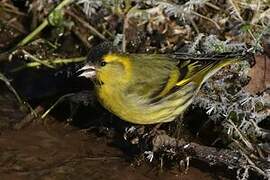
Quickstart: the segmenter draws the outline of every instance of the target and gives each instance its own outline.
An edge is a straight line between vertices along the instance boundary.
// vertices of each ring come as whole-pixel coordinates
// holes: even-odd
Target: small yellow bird
[[[168,55],[156,54],[131,54],[109,53],[104,55],[97,61],[88,62],[80,71],[83,71],[80,76],[88,78],[94,81],[97,96],[100,103],[107,109],[122,119],[129,122],[137,124],[151,124],[168,122],[172,121],[185,111],[192,102],[203,83],[210,77],[223,67],[233,63],[237,62],[236,58],[213,61],[203,64],[197,62],[185,61],[178,61]]]

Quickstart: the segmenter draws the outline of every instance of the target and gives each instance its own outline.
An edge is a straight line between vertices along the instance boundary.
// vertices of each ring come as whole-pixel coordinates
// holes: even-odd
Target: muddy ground
[[[93,132],[71,126],[64,122],[59,121],[51,117],[44,120],[35,120],[19,130],[12,128],[14,124],[18,123],[24,118],[25,114],[20,111],[16,101],[10,93],[1,93],[0,104],[1,104],[0,113],[1,130],[0,137],[0,180],[47,179],[45,180],[54,179],[58,180],[63,179],[95,179],[100,180],[104,179],[119,180],[144,180],[157,179],[172,180],[176,179],[187,180],[191,180],[200,178],[201,180],[226,179],[219,174],[215,174],[214,169],[206,169],[203,167],[199,168],[190,167],[187,172],[181,172],[176,168],[161,170],[157,164],[144,162],[138,162],[135,157],[129,156],[127,150],[122,150],[111,142],[113,141],[105,136],[101,136]]]

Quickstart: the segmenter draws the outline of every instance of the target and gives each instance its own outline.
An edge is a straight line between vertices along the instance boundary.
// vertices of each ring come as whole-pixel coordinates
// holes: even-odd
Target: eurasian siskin
[[[238,61],[234,58],[208,62],[204,64],[190,61],[181,61],[175,60],[172,56],[159,54],[132,54],[108,53],[104,55],[100,53],[95,61],[91,59],[91,53],[89,56],[89,62],[81,69],[83,77],[89,78],[94,81],[97,96],[100,103],[107,109],[122,119],[129,122],[137,124],[150,124],[168,122],[172,121],[185,111],[192,102],[203,83],[210,77],[223,67]]]

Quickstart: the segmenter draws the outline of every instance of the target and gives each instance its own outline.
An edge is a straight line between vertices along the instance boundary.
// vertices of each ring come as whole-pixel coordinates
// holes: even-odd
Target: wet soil
[[[103,137],[98,137],[93,134],[85,135],[82,131],[68,127],[61,123],[55,123],[48,128],[44,125],[37,124],[29,126],[23,130],[15,131],[10,130],[2,132],[0,139],[0,171],[1,179],[88,179],[110,179],[114,180],[127,179],[134,180],[140,179],[144,180],[153,179],[196,179],[199,177],[203,179],[214,179],[209,174],[204,173],[197,169],[191,168],[187,174],[173,171],[164,172],[160,173],[157,169],[147,165],[136,166],[118,149],[109,145],[108,140]]]
[[[224,179],[223,177],[213,176],[213,173],[205,172],[196,168],[190,167],[187,173],[181,172],[177,169],[171,170],[165,170],[161,171],[155,164],[142,163],[138,165],[133,158],[130,157],[118,147],[113,146],[110,139],[106,137],[96,135],[95,133],[85,133],[84,130],[70,126],[65,122],[61,122],[51,118],[44,120],[36,120],[22,129],[14,130],[8,122],[19,122],[25,114],[21,112],[16,104],[16,100],[12,99],[10,95],[5,95],[1,94],[0,103],[1,107],[0,114],[0,122],[6,122],[5,126],[1,126],[0,141],[0,180],[47,179],[45,180],[53,179],[57,180],[64,179],[96,179],[100,180],[104,179],[117,180],[144,180],[157,179],[172,180],[176,179],[187,180],[191,180],[200,178],[201,180]]]

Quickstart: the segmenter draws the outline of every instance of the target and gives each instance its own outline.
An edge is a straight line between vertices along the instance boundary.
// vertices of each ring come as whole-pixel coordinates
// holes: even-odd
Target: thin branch
[[[51,65],[50,64],[43,61],[37,58],[31,54],[26,51],[27,50],[22,50],[22,51],[25,55],[27,57],[36,62],[49,68],[50,68],[54,69],[55,67]]]
[[[261,13],[260,14],[258,17],[257,15],[255,19],[255,17],[251,20],[251,24],[256,24],[262,19],[267,16],[269,16],[270,12],[270,8],[268,8],[268,9]]]
[[[103,40],[106,40],[106,37],[103,35],[96,29],[88,23],[78,16],[72,12],[70,11],[66,11],[67,14],[74,18],[85,27],[89,29],[93,34],[97,36]]]
[[[243,19],[240,13],[238,8],[234,3],[232,0],[229,0],[229,2],[234,10],[234,11],[241,22],[243,22]]]
[[[218,11],[222,10],[217,6],[210,2],[205,2],[206,5]]]
[[[218,23],[211,19],[198,13],[194,11],[190,11],[191,13],[204,19],[211,22],[215,25],[218,30],[222,29],[221,28],[218,24]]]
[[[6,3],[4,3],[0,2],[0,6],[3,7],[4,11],[18,15],[23,16],[28,16],[24,13],[19,11],[18,8],[15,7],[10,4]]]
[[[240,138],[243,142],[250,150],[254,151],[254,148],[250,142],[245,138],[241,132],[232,121],[233,120],[228,119],[228,121],[237,133],[238,134]]]

